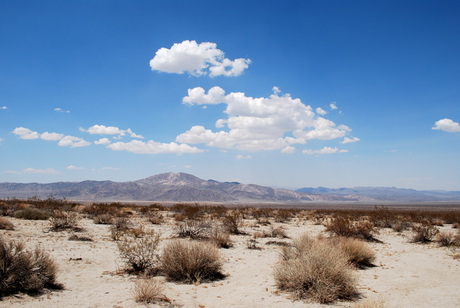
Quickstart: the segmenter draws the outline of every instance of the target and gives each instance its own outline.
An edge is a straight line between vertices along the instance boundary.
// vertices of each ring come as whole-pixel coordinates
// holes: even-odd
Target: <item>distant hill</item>
[[[415,202],[442,201],[460,201],[460,191],[420,191],[412,189],[404,189],[392,187],[366,187],[344,188],[331,189],[329,188],[321,187],[315,188],[308,187],[295,190],[298,192],[326,196],[345,196],[349,198],[354,196],[364,198],[366,197],[373,200],[388,201]]]
[[[101,181],[61,182],[45,184],[33,183],[0,183],[0,198],[24,198],[35,197],[46,198],[51,196],[57,198],[66,198],[70,200],[93,201],[149,201],[198,202],[277,202],[288,203],[351,201],[355,202],[398,201],[418,202],[423,201],[460,201],[460,192],[430,191],[418,191],[409,189],[387,188],[376,188],[366,187],[333,189],[325,188],[303,188],[296,191],[285,189],[280,189],[252,184],[244,184],[236,182],[220,182],[213,180],[204,180],[190,174],[182,173],[164,173],[135,181],[125,182]]]

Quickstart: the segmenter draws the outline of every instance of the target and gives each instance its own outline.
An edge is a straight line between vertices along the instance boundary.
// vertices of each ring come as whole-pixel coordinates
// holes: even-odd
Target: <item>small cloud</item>
[[[446,118],[440,120],[435,122],[435,126],[431,128],[434,130],[440,130],[446,132],[460,132],[460,124],[450,119]]]
[[[40,174],[58,174],[59,172],[52,168],[44,169],[27,168],[23,170],[25,173]]]
[[[360,141],[360,138],[354,137],[344,137],[343,141],[342,141],[339,143],[345,144],[350,143],[354,143]]]
[[[336,102],[331,102],[333,103],[329,103],[331,104],[329,105],[331,110],[337,110],[338,108],[336,104]]]
[[[123,142],[118,142],[107,145],[107,147],[115,151],[126,151],[138,154],[185,154],[200,153],[205,152],[198,148],[190,146],[187,144],[179,144],[174,142],[168,143],[164,143],[156,142],[152,140],[145,142],[137,140],[133,140],[127,143]]]
[[[81,138],[72,136],[66,136],[62,138],[58,143],[59,146],[68,146],[72,148],[78,147],[82,147],[89,146],[91,143]]]
[[[273,93],[276,95],[280,94],[281,92],[280,88],[278,86],[274,86],[272,89]]]
[[[328,112],[323,109],[319,107],[317,108],[316,109],[316,113],[321,114],[319,115],[323,115],[328,114],[326,113]]]
[[[0,110],[5,110],[9,108],[6,106],[0,106]]]
[[[62,110],[64,109],[57,107],[59,108],[54,108],[55,111],[63,113],[70,113],[70,110]]]
[[[184,168],[189,169],[193,168],[192,167],[191,165],[185,165]]]
[[[239,154],[235,157],[239,160],[248,159],[248,160],[252,159],[252,156],[250,155],[245,155]]]
[[[105,135],[119,135],[114,137],[116,139],[120,139],[124,136],[128,135],[132,138],[136,138],[143,139],[144,137],[135,133],[129,128],[125,130],[123,130],[119,128],[114,126],[94,125],[93,126],[88,128],[89,129],[79,128],[80,132],[85,132],[90,134]]]
[[[156,70],[161,72],[181,74],[186,73],[195,76],[200,76],[209,74],[211,77],[222,76],[237,76],[241,75],[251,62],[251,60],[240,58],[233,60],[224,57],[224,52],[216,48],[217,44],[209,42],[197,43],[196,41],[184,40],[183,42],[174,44],[170,49],[166,48],[161,48],[156,51],[154,58],[151,59],[149,64],[152,70]]]
[[[31,140],[36,139],[37,139],[41,136],[38,133],[27,128],[22,127],[18,127],[13,130],[12,133],[16,135],[21,139]]]
[[[99,145],[106,145],[111,143],[111,141],[107,138],[102,138],[93,142],[96,144]]]
[[[45,133],[40,134],[40,138],[44,140],[55,141],[61,140],[64,136],[63,134],[55,133],[43,132]]]
[[[323,149],[317,150],[303,150],[302,153],[311,155],[314,154],[326,154],[343,153],[347,153],[348,151],[349,150],[345,150],[336,148],[328,147],[324,147]]]
[[[66,169],[71,170],[84,170],[85,168],[72,165],[70,165],[66,167],[68,168]]]

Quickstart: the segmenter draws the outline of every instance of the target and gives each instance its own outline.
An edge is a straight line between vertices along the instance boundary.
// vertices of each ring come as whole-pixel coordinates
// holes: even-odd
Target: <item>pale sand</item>
[[[250,236],[231,236],[235,247],[228,249],[220,249],[224,262],[223,273],[228,276],[221,281],[191,285],[165,282],[165,294],[179,307],[200,307],[213,308],[236,307],[353,307],[358,303],[374,301],[390,308],[405,307],[460,307],[460,261],[453,258],[449,249],[439,247],[435,244],[422,245],[408,242],[413,233],[407,231],[401,235],[389,229],[385,229],[376,237],[384,243],[368,243],[377,252],[376,267],[354,271],[358,278],[358,287],[363,297],[355,302],[338,302],[332,305],[323,305],[297,300],[292,300],[289,294],[277,291],[273,275],[273,269],[279,258],[279,246],[265,245],[267,241],[273,240],[289,242],[290,239],[257,238],[259,250],[249,250],[246,243]],[[48,232],[49,221],[30,221],[10,218],[16,227],[15,231],[0,230],[0,234],[6,239],[23,240],[30,249],[38,244],[50,254],[59,266],[58,279],[66,288],[61,291],[53,291],[37,297],[21,294],[4,298],[0,303],[1,307],[158,307],[152,304],[147,305],[134,302],[133,289],[136,277],[123,273],[124,263],[120,258],[116,244],[110,237],[109,225],[95,225],[90,219],[82,219],[79,224],[86,230],[78,235],[91,237],[95,242],[68,241],[69,232]],[[284,226],[289,237],[295,237],[306,232],[314,236],[323,232],[324,226],[315,225],[310,221],[294,221],[287,224],[272,224],[272,226]],[[138,222],[146,228],[161,232],[164,243],[172,237],[174,229],[172,221],[159,225],[153,225],[141,217]],[[252,221],[245,221],[244,230],[250,234],[262,230],[269,230],[266,226],[254,227]],[[442,230],[450,230],[452,226],[446,225]]]

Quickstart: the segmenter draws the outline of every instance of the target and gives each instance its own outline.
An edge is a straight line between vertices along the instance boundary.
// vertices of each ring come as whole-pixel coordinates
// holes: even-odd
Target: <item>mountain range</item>
[[[204,180],[190,174],[182,173],[163,173],[135,181],[124,182],[102,181],[60,182],[44,184],[36,183],[0,183],[0,198],[26,198],[33,197],[46,198],[51,196],[57,198],[65,198],[70,200],[91,201],[137,201],[212,202],[232,203],[249,202],[276,202],[295,203],[349,201],[359,202],[390,201],[420,202],[425,201],[460,201],[460,192],[434,191],[420,191],[409,189],[364,187],[331,189],[322,187],[316,188],[303,188],[295,191],[286,189],[274,188],[252,184],[244,184],[236,182],[220,182],[213,180]]]

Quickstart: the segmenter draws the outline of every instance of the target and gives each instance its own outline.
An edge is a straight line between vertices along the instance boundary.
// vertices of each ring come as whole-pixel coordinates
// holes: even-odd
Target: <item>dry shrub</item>
[[[452,232],[442,232],[437,234],[435,241],[438,243],[442,246],[447,247],[456,246],[460,246],[460,231],[456,234]]]
[[[134,293],[134,298],[136,302],[140,302],[148,304],[153,303],[151,304],[164,302],[171,303],[170,299],[163,294],[163,284],[157,279],[140,279],[135,282]]]
[[[222,218],[222,223],[225,229],[231,234],[236,234],[234,235],[243,234],[243,232],[239,229],[242,225],[242,214],[237,211],[230,211]]]
[[[110,214],[102,214],[94,216],[93,221],[96,224],[107,224],[109,225],[113,223],[114,221],[114,217]]]
[[[263,237],[278,238],[289,238],[287,235],[285,230],[284,229],[280,227],[276,228],[270,227],[271,228],[267,231],[263,231]]]
[[[222,263],[218,249],[213,244],[206,242],[201,242],[181,240],[173,240],[164,247],[163,253],[161,259],[162,269],[168,280],[189,283],[199,283],[205,281],[210,281],[223,278],[221,273]]]
[[[277,286],[280,289],[294,293],[298,298],[313,300],[322,303],[330,303],[340,299],[345,300],[351,300],[356,298],[358,294],[356,286],[356,280],[352,272],[352,268],[348,262],[347,258],[343,252],[323,240],[314,240],[305,235],[295,240],[294,239],[292,246],[282,248],[282,259],[275,269],[274,274]]]
[[[431,242],[434,238],[439,232],[438,228],[437,228],[433,225],[427,222],[424,223],[416,225],[413,226],[412,229],[415,233],[412,239],[413,244],[414,243],[426,243]]]
[[[184,238],[188,237],[192,239],[204,239],[209,238],[211,231],[212,227],[210,223],[208,222],[196,220],[185,220],[185,221],[177,224],[177,228],[176,233],[178,237]]]
[[[153,274],[157,272],[159,268],[159,263],[158,246],[160,242],[160,235],[152,231],[141,238],[126,234],[120,237],[120,239],[117,244],[121,256],[133,272],[140,273]]]
[[[48,212],[35,208],[24,208],[26,209],[19,210],[13,213],[15,218],[30,220],[47,220],[51,216]]]
[[[256,239],[249,239],[246,241],[246,245],[248,249],[255,250],[261,250],[261,247],[258,246],[258,243]]]
[[[112,240],[119,240],[121,236],[128,232],[132,227],[133,229],[133,223],[127,218],[123,217],[119,217],[114,220],[114,221],[111,227],[110,228]]]
[[[75,234],[71,234],[68,239],[68,240],[73,241],[87,241],[92,242],[93,240],[92,238],[84,236],[79,236]]]
[[[14,225],[9,219],[2,217],[0,217],[0,229],[7,230],[14,230]]]
[[[78,222],[79,218],[77,213],[73,212],[68,212],[57,210],[55,210],[52,215],[50,220],[51,226],[50,230],[53,231],[72,230],[77,231],[81,231],[81,229],[78,225]]]
[[[24,244],[20,242],[7,242],[0,238],[0,298],[4,296],[20,292],[25,292],[31,294],[36,294],[41,292],[44,288],[53,289],[61,289],[64,287],[56,282],[56,277],[57,267],[53,260],[42,250],[38,248],[32,251],[25,250]]]
[[[229,248],[233,247],[233,243],[230,238],[230,234],[220,228],[216,227],[212,228],[211,233],[209,239],[210,242],[215,244],[218,248]]]
[[[331,238],[331,244],[343,251],[347,257],[348,261],[353,265],[358,268],[362,268],[369,267],[373,266],[373,262],[375,261],[375,253],[368,245],[368,244],[360,240],[352,238],[341,237]]]
[[[156,212],[152,212],[154,213],[149,214],[148,218],[149,219],[147,220],[153,224],[158,224],[158,225],[163,223],[164,221],[164,217],[160,214]]]
[[[366,220],[361,220],[357,221],[347,216],[338,216],[333,218],[326,226],[326,231],[332,234],[337,236],[352,237],[359,238],[371,241],[376,241],[374,234],[378,233],[373,223]]]

